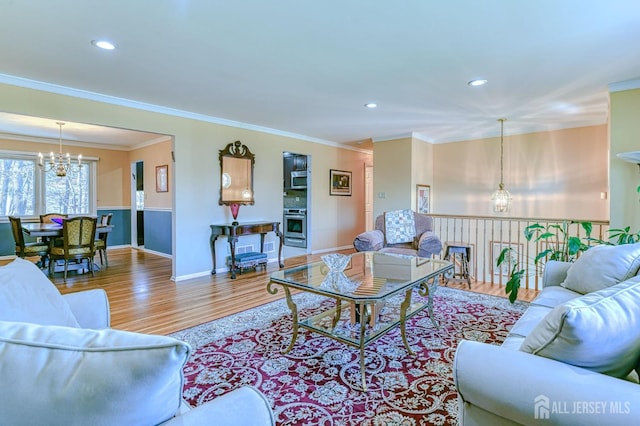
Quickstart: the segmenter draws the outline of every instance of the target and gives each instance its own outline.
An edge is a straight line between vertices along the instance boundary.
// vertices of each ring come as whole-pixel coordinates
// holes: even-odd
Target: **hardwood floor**
[[[52,280],[62,294],[101,287],[107,292],[111,308],[111,324],[113,328],[155,334],[168,334],[285,297],[283,292],[273,295],[269,294],[266,289],[270,273],[278,269],[275,263],[269,264],[266,272],[262,270],[245,272],[232,281],[227,274],[212,275],[179,282],[170,281],[172,260],[135,249],[109,249],[109,268],[96,272],[94,278],[89,274],[78,274],[70,272],[65,285],[60,272]],[[472,291],[504,297],[504,287],[482,283],[472,283]],[[285,266],[289,267],[321,259],[319,254],[286,259]],[[530,301],[535,297],[536,291],[520,290],[519,300]],[[467,289],[466,283],[452,282],[449,287]],[[1,265],[10,261],[0,261]]]

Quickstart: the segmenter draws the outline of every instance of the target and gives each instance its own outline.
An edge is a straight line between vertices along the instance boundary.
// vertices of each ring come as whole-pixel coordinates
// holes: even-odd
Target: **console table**
[[[264,241],[266,233],[273,232],[279,237],[278,263],[280,268],[285,267],[282,262],[283,236],[279,229],[280,222],[255,222],[251,223],[241,223],[236,225],[232,224],[220,224],[210,225],[211,230],[210,243],[213,265],[213,269],[211,274],[216,274],[216,257],[215,242],[219,236],[227,236],[230,247],[231,257],[231,278],[235,280],[236,276],[234,265],[235,265],[235,247],[239,236],[260,234],[260,249],[262,254],[264,251]]]

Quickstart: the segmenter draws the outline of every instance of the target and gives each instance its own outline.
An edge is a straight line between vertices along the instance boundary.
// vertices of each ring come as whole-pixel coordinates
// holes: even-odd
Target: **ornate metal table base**
[[[378,330],[371,326],[367,327],[370,319],[369,314],[374,313],[377,300],[354,303],[354,299],[348,296],[340,297],[336,295],[330,295],[312,288],[302,289],[309,292],[324,295],[336,300],[335,307],[324,311],[314,316],[300,321],[298,314],[298,308],[292,297],[290,287],[300,289],[300,286],[272,280],[268,283],[267,290],[270,294],[276,294],[279,289],[273,285],[279,285],[283,287],[287,304],[291,311],[292,317],[292,338],[286,349],[282,350],[283,354],[289,353],[293,348],[298,337],[299,326],[359,349],[359,361],[362,389],[366,391],[366,382],[365,349],[367,344],[375,341],[399,325],[403,343],[409,354],[415,357],[415,353],[411,348],[407,339],[406,324],[411,317],[426,309],[434,326],[438,329],[439,325],[434,316],[433,307],[433,296],[437,289],[439,280],[450,278],[453,273],[453,265],[449,264],[436,273],[419,281],[415,282],[404,290],[404,296],[399,308],[399,315],[397,319],[377,324]],[[357,326],[357,339],[339,329],[340,322],[343,312],[350,309],[359,309],[358,322],[353,326],[353,332]],[[426,303],[412,303],[412,296],[416,287],[419,295],[427,298]],[[323,321],[328,322],[330,318],[330,325],[324,326],[320,325]],[[343,309],[343,301],[348,302],[348,306]],[[351,322],[343,318],[343,322]]]

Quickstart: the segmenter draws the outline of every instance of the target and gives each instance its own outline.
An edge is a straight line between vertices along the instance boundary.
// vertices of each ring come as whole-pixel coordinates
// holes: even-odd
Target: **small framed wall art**
[[[352,172],[330,169],[330,195],[351,196],[352,194]]]
[[[156,192],[168,192],[168,165],[162,165],[160,166],[156,166]]]
[[[426,185],[416,184],[416,212],[423,214],[429,214],[431,209],[430,202],[430,186]]]

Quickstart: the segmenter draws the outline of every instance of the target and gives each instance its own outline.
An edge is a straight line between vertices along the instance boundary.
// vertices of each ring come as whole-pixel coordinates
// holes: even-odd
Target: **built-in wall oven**
[[[285,245],[306,248],[307,244],[306,238],[307,236],[307,228],[306,219],[307,221],[306,209],[302,208],[285,208],[283,217],[284,219],[284,223],[283,227],[284,231]]]

